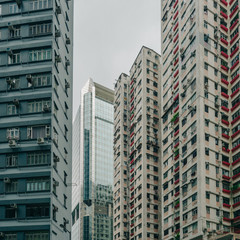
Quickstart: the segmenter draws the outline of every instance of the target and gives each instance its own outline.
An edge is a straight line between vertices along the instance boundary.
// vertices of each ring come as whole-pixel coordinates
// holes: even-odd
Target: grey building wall
[[[12,1],[0,0],[0,7],[0,90],[0,190],[0,232],[4,239],[30,239],[34,238],[51,239],[70,239],[71,213],[71,168],[72,100],[72,59],[73,1],[58,0]]]

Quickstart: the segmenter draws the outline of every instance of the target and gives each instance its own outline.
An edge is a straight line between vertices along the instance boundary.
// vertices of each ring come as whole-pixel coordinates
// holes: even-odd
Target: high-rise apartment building
[[[163,188],[163,234],[162,239],[239,239],[240,225],[240,128],[239,61],[239,19],[238,0],[189,1],[183,0],[163,0],[162,5],[162,98],[163,114],[162,112],[163,168],[162,180]]]
[[[73,183],[77,183],[77,186],[73,186],[72,223],[72,232],[73,240],[96,240],[100,239],[105,240],[112,240],[113,236],[113,126],[114,112],[113,107],[114,95],[114,91],[94,82],[90,79],[85,85],[81,92],[81,103],[74,124],[74,136],[73,140],[74,144],[73,161]]]
[[[71,217],[71,164],[72,104],[72,57],[73,1],[57,0],[0,0],[0,7],[0,91],[0,239],[9,240],[28,240],[36,239],[47,240],[51,239],[62,240],[70,239]]]
[[[146,47],[142,47],[130,71],[130,76],[122,73],[115,85],[114,114],[114,239],[122,240],[125,239],[161,239],[161,216],[160,191],[161,187],[160,176],[161,172],[160,149],[160,137],[159,124],[161,120],[160,109],[160,90],[161,86],[160,77],[160,55],[154,51]]]

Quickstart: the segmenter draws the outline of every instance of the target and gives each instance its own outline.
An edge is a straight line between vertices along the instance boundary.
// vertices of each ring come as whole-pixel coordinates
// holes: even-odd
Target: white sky
[[[115,80],[122,72],[129,73],[130,68],[142,46],[145,45],[160,53],[160,26],[161,22],[160,13],[161,0],[74,0],[74,74],[73,97],[73,116],[75,117],[76,112],[80,103],[80,91],[90,76],[96,82],[113,89]]]

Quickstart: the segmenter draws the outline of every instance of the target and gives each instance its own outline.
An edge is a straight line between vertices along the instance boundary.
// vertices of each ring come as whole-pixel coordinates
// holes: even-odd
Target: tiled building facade
[[[161,198],[160,193],[161,183],[160,178],[161,174],[160,147],[160,136],[159,125],[161,120],[160,107],[160,90],[161,86],[160,77],[160,56],[154,51],[143,46],[130,70],[130,76],[125,74],[121,74],[115,85],[114,116],[114,225],[114,239],[161,239],[161,206],[160,202]]]
[[[0,123],[0,239],[10,240],[37,239],[45,240],[52,239],[62,240],[70,239],[71,215],[71,161],[72,107],[72,67],[73,1],[57,0],[0,0]]]
[[[162,239],[239,239],[240,225],[240,151],[240,131],[239,114],[240,110],[239,79],[239,21],[238,0],[205,1],[165,0],[162,3],[162,104],[163,108],[162,123],[163,157],[163,179],[163,226]]]

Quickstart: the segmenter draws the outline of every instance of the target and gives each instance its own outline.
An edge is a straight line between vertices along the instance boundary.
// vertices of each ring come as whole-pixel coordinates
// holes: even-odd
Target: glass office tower
[[[73,210],[72,214],[73,226],[73,239],[81,239],[85,240],[94,239],[100,239],[107,240],[112,239],[113,233],[112,225],[113,225],[112,209],[113,205],[113,117],[113,102],[114,96],[113,91],[94,82],[90,79],[83,88],[81,94],[81,105],[76,117],[74,124],[74,129],[78,128],[78,124],[80,123],[79,135],[78,132],[73,140],[75,144],[73,155],[74,159],[73,168],[75,172],[73,176],[73,182],[79,183],[78,190],[73,189]],[[78,154],[80,148],[80,158]]]

